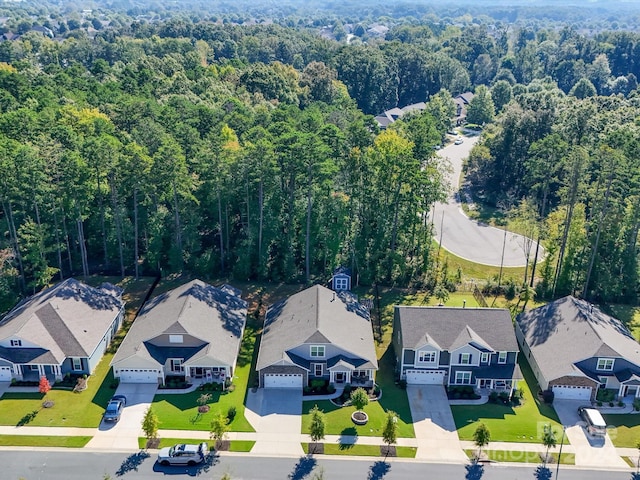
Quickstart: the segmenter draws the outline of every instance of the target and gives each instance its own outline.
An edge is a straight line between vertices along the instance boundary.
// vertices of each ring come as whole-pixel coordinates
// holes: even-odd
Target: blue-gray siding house
[[[42,376],[57,381],[68,373],[79,374],[91,374],[97,365],[121,325],[124,314],[124,304],[121,298],[121,289],[107,283],[99,288],[91,287],[74,279],[68,279],[22,301],[0,321],[0,381],[21,380],[36,380]]]

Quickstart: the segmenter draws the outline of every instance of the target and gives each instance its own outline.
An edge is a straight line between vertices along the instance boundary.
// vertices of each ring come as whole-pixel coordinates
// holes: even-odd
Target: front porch
[[[479,395],[483,396],[487,396],[494,391],[499,393],[504,392],[508,393],[510,398],[513,392],[513,391],[517,386],[517,380],[488,379],[478,379],[478,380],[474,389]]]
[[[30,382],[38,382],[42,376],[45,376],[49,381],[52,384],[57,381],[61,381],[63,377],[60,365],[42,365],[20,364],[14,365],[14,377],[18,380]]]
[[[345,369],[346,370],[330,370],[330,374],[329,383],[334,385],[337,388],[349,384],[358,387],[373,387],[374,383],[373,375],[371,370],[353,370],[353,371]]]

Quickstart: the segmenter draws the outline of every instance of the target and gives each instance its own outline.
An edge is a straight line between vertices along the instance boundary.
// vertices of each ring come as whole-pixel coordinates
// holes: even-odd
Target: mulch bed
[[[324,454],[324,443],[309,443],[308,448],[308,452],[311,454]]]
[[[388,445],[382,445],[384,446],[380,446],[380,450],[381,456],[390,457],[395,457],[397,456],[396,447],[392,445],[386,446]]]
[[[160,439],[158,438],[154,438],[156,439],[148,439],[146,444],[146,448],[149,449],[158,449],[158,448],[160,444]]]
[[[215,450],[218,451],[229,451],[230,449],[231,441],[229,440],[221,440],[216,442],[215,446]]]

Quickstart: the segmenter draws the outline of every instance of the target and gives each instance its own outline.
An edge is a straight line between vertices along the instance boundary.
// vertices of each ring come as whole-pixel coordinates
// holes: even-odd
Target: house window
[[[183,335],[169,335],[169,342],[172,343],[183,343]]]
[[[459,355],[459,364],[467,365],[471,363],[471,361],[472,355],[469,353],[463,353]]]
[[[335,290],[348,290],[348,278],[341,277],[337,277],[333,280],[335,280]]]
[[[598,361],[597,366],[597,370],[599,370],[612,371],[614,366],[614,359],[604,358],[599,358]]]
[[[323,376],[323,364],[319,363],[321,364],[316,363],[315,365],[314,363],[314,376],[319,377]]]
[[[310,348],[310,356],[316,358],[324,358],[325,354],[325,346],[321,345],[312,345]]]
[[[482,352],[481,355],[481,363],[488,363],[489,361],[489,353],[487,352]]]
[[[171,359],[170,361],[171,371],[176,372],[183,372],[184,370],[183,363],[183,359]]]
[[[21,340],[11,340],[10,343],[11,346],[14,347],[18,347],[22,346],[22,344]]]
[[[457,384],[471,384],[471,372],[467,371],[458,371],[457,373],[456,371],[455,382]]]
[[[507,352],[505,351],[500,351],[498,355],[498,363],[501,364],[505,364],[507,360]]]
[[[72,367],[73,371],[81,371],[82,369],[82,363],[80,358],[73,358],[72,361]]]
[[[352,374],[353,377],[358,378],[369,378],[369,371],[367,370],[354,370]]]
[[[608,377],[604,376],[599,376],[598,379],[599,377],[600,388],[606,388],[606,384],[607,384]]]
[[[432,363],[436,361],[436,352],[434,351],[420,351],[418,355],[418,361],[424,363]]]

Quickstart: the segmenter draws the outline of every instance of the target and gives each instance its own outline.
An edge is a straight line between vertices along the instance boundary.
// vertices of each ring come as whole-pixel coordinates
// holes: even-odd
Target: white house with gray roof
[[[218,382],[233,376],[246,322],[247,302],[239,297],[239,291],[227,286],[217,288],[198,280],[194,280],[175,289],[155,297],[145,305],[131,327],[111,363],[115,377],[126,383],[164,383],[167,376],[182,377],[187,381]]]
[[[323,379],[333,384],[372,385],[378,365],[369,311],[357,301],[354,295],[345,291],[337,292],[317,284],[273,305],[267,311],[257,362],[260,388],[292,388],[301,389],[314,379]]]
[[[90,374],[94,370],[120,326],[124,315],[124,304],[121,298],[121,289],[109,284],[95,288],[70,278],[21,302],[0,321],[0,381],[21,380],[38,380],[42,375],[52,380],[60,380],[65,374]]]
[[[622,322],[606,314],[587,301],[567,296],[543,306],[521,314],[516,318],[516,335],[525,356],[528,360],[542,390],[550,389],[554,392],[555,398],[585,400],[595,399],[598,388],[614,389],[620,397],[631,396],[640,398],[640,346]]]
[[[396,369],[398,377],[410,384],[470,385],[476,388],[511,392],[521,377],[521,373],[517,363],[518,348],[509,311],[504,309],[477,308],[396,306],[394,312],[393,344],[396,357]]]

